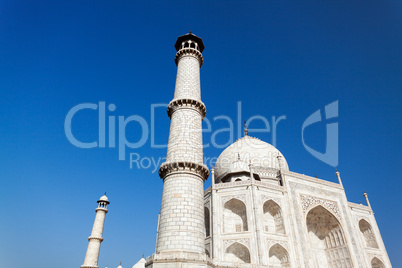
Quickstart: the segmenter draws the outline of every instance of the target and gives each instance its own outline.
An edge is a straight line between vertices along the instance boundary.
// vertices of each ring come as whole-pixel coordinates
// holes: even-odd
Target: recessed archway
[[[225,203],[224,208],[223,218],[224,228],[224,233],[239,232],[248,231],[247,214],[246,208],[245,204],[241,201],[237,199],[232,199]]]
[[[366,220],[362,219],[359,222],[359,228],[364,238],[366,247],[377,248],[378,248],[378,245],[374,234],[371,226]]]
[[[290,266],[289,254],[285,248],[278,244],[276,244],[272,246],[269,251],[269,267],[282,267],[289,268]]]
[[[282,213],[280,206],[275,202],[273,200],[269,200],[264,203],[263,207],[264,219],[264,228],[265,232],[284,234],[285,232]]]
[[[317,267],[323,268],[338,267],[342,263],[343,267],[353,267],[350,257],[349,250],[342,228],[337,218],[326,209],[320,205],[308,211],[306,222],[311,245]]]
[[[237,242],[235,242],[235,243],[231,245],[226,249],[225,256],[225,260],[234,263],[251,263],[250,259],[250,255],[249,251],[247,247]]]
[[[376,257],[372,259],[371,263],[371,267],[374,268],[385,268],[384,264],[377,258]]]

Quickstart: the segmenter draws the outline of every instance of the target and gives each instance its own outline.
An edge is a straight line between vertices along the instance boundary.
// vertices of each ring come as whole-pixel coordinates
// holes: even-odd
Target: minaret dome
[[[178,51],[181,49],[188,48],[192,48],[197,50],[201,52],[202,53],[205,47],[201,38],[195,35],[190,32],[189,34],[183,35],[179,37],[178,38],[175,44],[176,51]]]

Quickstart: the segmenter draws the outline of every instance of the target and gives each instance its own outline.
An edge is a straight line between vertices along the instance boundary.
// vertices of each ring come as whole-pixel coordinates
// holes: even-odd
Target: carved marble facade
[[[207,232],[206,245],[211,262],[210,267],[300,267],[311,268],[392,267],[383,242],[371,207],[348,202],[342,184],[335,183],[289,171],[286,160],[277,149],[264,142],[249,136],[245,136],[230,146],[219,156],[215,170],[211,170],[212,178],[212,186],[204,191],[204,200],[207,213],[205,219]],[[269,163],[268,167],[260,167],[254,156],[264,156],[264,150],[281,157],[272,158],[283,163]],[[236,166],[232,163],[242,161],[246,154],[255,160],[254,164]],[[222,156],[230,160],[221,161]]]
[[[200,75],[200,68],[203,63],[202,53],[204,48],[202,39],[190,33],[178,38],[175,46],[177,50],[175,61],[178,67],[174,97],[167,108],[171,123],[166,162],[160,166],[159,174],[164,183],[155,254],[147,258],[145,266],[149,268],[253,267],[334,268],[392,267],[389,259],[371,207],[348,202],[338,173],[339,184],[290,171],[284,155],[273,146],[259,139],[248,136],[245,129],[245,135],[223,151],[218,158],[214,169],[210,172],[203,163],[202,132],[202,121],[206,113],[206,107],[201,100]],[[203,192],[204,180],[210,177],[213,185]]]

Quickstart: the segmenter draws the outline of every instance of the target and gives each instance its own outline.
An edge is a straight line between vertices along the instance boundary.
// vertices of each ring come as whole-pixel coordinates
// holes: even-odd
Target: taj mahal
[[[200,71],[203,61],[203,40],[190,32],[177,38],[175,61],[177,68],[177,74],[173,100],[168,104],[167,113],[171,120],[166,161],[160,166],[159,175],[163,183],[162,201],[157,228],[155,254],[140,260],[132,268],[203,268],[244,267],[263,268],[268,267],[317,268],[388,268],[392,267],[367,195],[363,193],[367,205],[348,202],[339,171],[335,173],[338,183],[312,177],[291,171],[284,155],[272,145],[249,135],[246,128],[243,137],[226,148],[219,156],[214,169],[209,170],[203,162],[202,121],[206,114],[206,106],[201,100]],[[109,201],[105,194],[99,200],[94,224],[82,268],[97,268],[105,218],[108,211]],[[211,178],[212,186],[204,190],[204,181]]]

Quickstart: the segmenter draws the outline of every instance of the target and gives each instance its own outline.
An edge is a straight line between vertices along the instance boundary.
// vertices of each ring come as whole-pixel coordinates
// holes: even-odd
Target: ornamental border
[[[173,173],[183,172],[191,172],[195,173],[200,176],[203,180],[206,180],[209,176],[209,171],[206,165],[202,164],[199,164],[191,162],[183,162],[179,161],[181,162],[166,162],[162,164],[159,170],[159,174],[160,178],[165,179],[165,178]]]
[[[190,108],[197,110],[203,118],[206,116],[206,107],[204,103],[200,101],[193,99],[176,99],[174,100],[173,100],[168,104],[167,111],[168,116],[171,118],[171,116],[177,109],[181,107]]]
[[[184,56],[190,55],[194,56],[198,59],[200,66],[201,67],[203,63],[203,57],[201,52],[196,49],[192,48],[182,48],[176,53],[175,57],[175,61],[176,65],[177,65],[181,57],[182,58]]]

